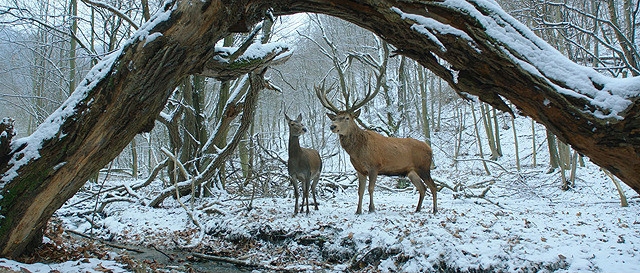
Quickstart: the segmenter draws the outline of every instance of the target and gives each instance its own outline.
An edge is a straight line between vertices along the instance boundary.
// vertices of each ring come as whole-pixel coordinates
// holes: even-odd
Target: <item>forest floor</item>
[[[323,159],[323,173],[319,186],[319,209],[293,216],[293,192],[286,176],[286,167],[279,160],[256,169],[257,173],[243,191],[239,189],[245,178],[229,179],[226,190],[216,190],[210,197],[166,199],[157,209],[146,205],[168,186],[161,176],[146,187],[136,187],[143,183],[115,171],[103,173],[98,182],[89,182],[55,214],[45,238],[45,245],[35,254],[20,261],[0,259],[0,272],[274,272],[619,272],[640,272],[640,195],[622,183],[622,189],[630,206],[622,208],[619,194],[610,177],[585,158],[585,165],[577,168],[575,183],[564,191],[560,170],[549,171],[546,132],[539,124],[534,131],[530,119],[517,118],[515,122],[518,133],[520,156],[515,153],[512,145],[503,144],[503,156],[489,162],[478,153],[473,126],[461,126],[466,131],[444,130],[431,134],[436,166],[431,175],[441,187],[437,195],[438,213],[433,215],[431,196],[426,195],[421,212],[414,212],[419,195],[405,178],[379,176],[374,195],[376,212],[368,214],[369,197],[365,192],[362,215],[356,215],[357,195],[356,177],[346,155],[337,144],[337,139],[327,139],[337,147],[325,147],[325,153],[338,155]],[[515,143],[513,130],[504,127],[500,132],[502,143]],[[443,128],[458,128],[445,123],[456,121],[443,119]],[[278,152],[283,159],[287,155],[284,150]],[[518,160],[522,165],[521,171],[515,166]]]
[[[451,166],[436,168],[432,176],[445,187],[438,192],[438,214],[431,214],[431,196],[427,195],[421,212],[414,212],[419,195],[410,187],[399,189],[398,185],[407,182],[397,178],[380,178],[375,194],[376,213],[367,213],[368,197],[365,193],[364,213],[356,216],[357,193],[354,177],[346,176],[343,181],[320,182],[319,209],[293,216],[293,197],[260,197],[253,200],[221,191],[210,197],[196,199],[193,204],[187,197],[182,198],[182,205],[174,199],[167,199],[160,208],[150,208],[142,202],[115,202],[108,204],[100,214],[86,214],[99,204],[86,192],[81,192],[56,213],[47,241],[50,249],[38,255],[64,257],[53,262],[32,264],[0,259],[0,269],[30,272],[248,272],[296,271],[319,272],[600,272],[640,272],[640,197],[628,187],[624,187],[630,207],[621,207],[619,196],[610,178],[591,163],[579,168],[575,186],[562,191],[559,172],[547,173],[546,169],[529,167],[520,172],[510,172],[493,163],[489,167],[494,173],[489,177],[480,168],[463,169],[463,161],[458,172]],[[149,187],[144,196],[153,197],[161,187],[159,180],[156,187]],[[106,184],[134,183],[126,180],[113,180]],[[78,234],[83,234],[97,240],[79,239]],[[328,187],[336,184],[343,185],[337,188]]]

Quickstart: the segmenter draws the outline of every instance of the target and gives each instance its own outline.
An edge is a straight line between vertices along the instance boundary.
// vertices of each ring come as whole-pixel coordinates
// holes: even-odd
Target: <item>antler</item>
[[[367,92],[362,100],[358,102],[357,99],[351,107],[347,106],[347,112],[354,112],[363,106],[374,98],[375,98],[378,93],[380,89],[379,80],[374,91],[372,93],[372,89],[370,84],[369,84]]]
[[[328,97],[328,93],[332,90],[335,85],[335,83],[331,85],[328,89],[325,87],[325,83],[323,80],[322,87],[314,86],[315,92],[321,103],[325,108],[335,113],[341,112],[342,111],[331,102]],[[370,84],[367,92],[364,97],[361,101],[355,101],[352,106],[346,105],[344,112],[348,112],[352,113],[359,109],[374,98],[378,93],[380,89],[380,82],[379,79],[375,89],[373,92]],[[348,92],[343,95],[348,96]]]
[[[328,89],[325,88],[325,81],[323,81],[321,87],[314,85],[315,92],[322,105],[327,109],[335,113],[337,113],[341,111],[333,104],[331,102],[328,98],[328,93],[332,90],[335,85],[335,83],[331,85],[332,86]]]

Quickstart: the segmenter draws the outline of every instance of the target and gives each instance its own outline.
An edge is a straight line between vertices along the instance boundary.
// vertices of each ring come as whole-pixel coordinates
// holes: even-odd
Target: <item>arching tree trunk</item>
[[[640,79],[613,80],[571,62],[501,10],[486,1],[462,0],[455,1],[327,0],[268,0],[184,1],[177,0],[166,4],[162,11],[141,27],[122,49],[99,63],[80,84],[72,96],[30,136],[13,142],[9,154],[0,156],[0,180],[1,193],[0,208],[0,256],[15,257],[40,242],[42,230],[48,218],[83,185],[86,180],[119,153],[138,132],[149,131],[170,94],[183,78],[191,74],[207,73],[220,79],[228,79],[253,70],[278,54],[273,54],[259,62],[216,63],[214,44],[232,32],[245,32],[269,13],[279,15],[307,12],[325,13],[347,20],[374,32],[397,48],[398,53],[414,59],[444,79],[461,95],[478,98],[503,111],[512,111],[502,100],[508,99],[524,114],[547,126],[554,134],[599,165],[609,170],[636,191],[640,193],[640,105],[637,99],[640,92]],[[603,103],[617,100],[616,108],[608,107]]]

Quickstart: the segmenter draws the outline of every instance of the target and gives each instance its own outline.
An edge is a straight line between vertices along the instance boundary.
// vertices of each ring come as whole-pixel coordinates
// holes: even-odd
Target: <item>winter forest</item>
[[[563,0],[330,1],[248,0],[244,1],[0,0],[0,272],[640,272],[640,129],[640,0]],[[372,148],[365,153],[346,148],[344,123],[385,136],[394,149]],[[418,160],[427,168],[410,172]],[[368,172],[359,177],[356,163]],[[423,172],[435,181],[434,192]]]

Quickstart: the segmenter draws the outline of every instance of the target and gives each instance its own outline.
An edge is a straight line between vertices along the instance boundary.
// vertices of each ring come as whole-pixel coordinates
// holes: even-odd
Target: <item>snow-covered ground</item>
[[[538,167],[532,167],[530,120],[518,117],[517,122],[523,168],[518,172],[515,167],[511,129],[502,129],[503,157],[488,165],[491,175],[485,173],[473,142],[465,142],[461,147],[462,160],[455,166],[451,157],[455,132],[442,131],[434,134],[433,144],[437,167],[432,173],[437,182],[448,185],[438,192],[438,214],[431,214],[431,195],[426,195],[422,212],[414,212],[419,194],[411,188],[398,189],[398,178],[380,177],[374,196],[377,212],[355,215],[357,196],[353,174],[334,182],[332,176],[325,176],[320,186],[319,210],[293,216],[293,197],[289,196],[259,197],[252,201],[252,209],[248,211],[249,197],[219,192],[211,197],[197,199],[193,205],[184,197],[185,210],[175,199],[167,199],[161,208],[151,208],[140,203],[116,202],[106,206],[102,215],[90,217],[97,225],[91,232],[89,221],[80,213],[95,207],[95,197],[74,205],[88,195],[82,191],[57,213],[65,228],[87,234],[92,232],[98,237],[122,244],[168,248],[182,248],[186,252],[228,257],[261,267],[257,271],[289,270],[339,272],[344,271],[418,272],[438,270],[446,272],[480,270],[510,272],[640,272],[640,215],[637,210],[640,200],[637,194],[623,184],[630,206],[621,208],[619,196],[611,180],[596,166],[586,160],[586,166],[578,168],[576,186],[566,191],[562,191],[559,171],[548,173],[544,128],[538,128]],[[28,265],[0,259],[0,268],[26,269],[32,272],[55,270],[62,272],[100,272],[105,268],[121,273],[126,266],[109,261],[91,260],[52,265]],[[160,181],[138,193],[142,198],[153,198],[160,186]],[[113,179],[106,184],[135,183],[127,180]],[[335,191],[327,185],[334,183],[346,186]],[[191,211],[199,226],[193,223],[187,211]],[[364,211],[368,209],[368,197],[365,193]]]
[[[0,272],[18,273],[27,272],[39,273],[52,272],[70,273],[101,272],[110,272],[114,273],[125,272],[131,272],[126,270],[122,264],[119,264],[114,261],[94,259],[87,259],[80,261],[70,261],[62,263],[46,264],[42,263],[26,264],[2,258],[0,261]]]

